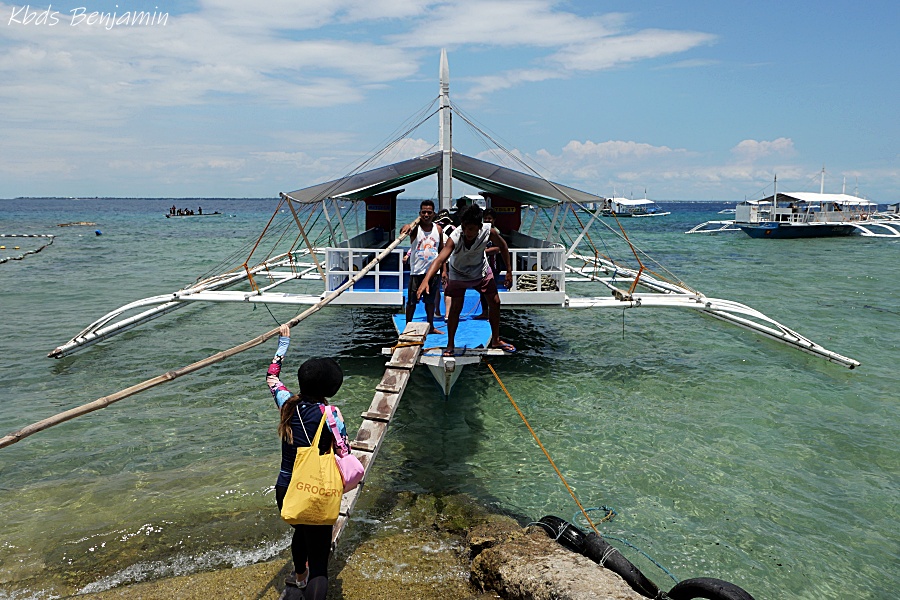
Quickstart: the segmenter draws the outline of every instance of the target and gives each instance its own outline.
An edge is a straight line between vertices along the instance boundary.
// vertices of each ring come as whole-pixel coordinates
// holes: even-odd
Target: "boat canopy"
[[[610,201],[619,205],[624,206],[646,206],[655,205],[654,201],[647,199],[639,199],[617,198],[611,198]]]
[[[808,192],[796,192],[786,193],[778,192],[778,199],[779,204],[792,201],[808,203],[833,203],[848,206],[858,206],[862,207],[873,206],[877,206],[877,203],[851,195]],[[772,200],[772,195],[762,200],[754,201],[745,201],[749,204],[760,204],[765,203],[770,204]]]
[[[451,159],[453,178],[483,190],[520,203],[542,207],[549,207],[566,202],[588,203],[601,202],[603,198],[580,190],[454,152]],[[438,173],[441,166],[441,151],[429,154],[294,191],[284,195],[295,201],[303,203],[315,203],[327,198],[337,198],[357,200],[390,190]]]

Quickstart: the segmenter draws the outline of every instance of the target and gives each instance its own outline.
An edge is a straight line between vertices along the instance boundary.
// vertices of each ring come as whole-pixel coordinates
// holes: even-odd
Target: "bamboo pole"
[[[172,370],[120,391],[55,415],[27,426],[0,439],[0,449],[9,446],[31,435],[58,424],[106,407],[118,401],[201,369],[264,343],[279,333],[279,327],[246,342],[186,366]],[[320,301],[287,322],[290,327],[295,326],[327,305],[363,277],[387,256],[406,238],[408,234],[402,234],[345,283],[327,295]],[[412,226],[419,222],[418,216]]]

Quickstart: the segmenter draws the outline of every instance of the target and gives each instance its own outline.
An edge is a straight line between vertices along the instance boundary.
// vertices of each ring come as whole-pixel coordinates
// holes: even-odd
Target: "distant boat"
[[[777,191],[777,177],[773,195],[759,200],[746,200],[737,204],[734,221],[708,221],[693,228],[685,233],[711,233],[740,230],[753,238],[784,239],[814,238],[852,236],[900,238],[900,224],[880,216],[877,203],[853,195],[824,193],[824,168],[819,192],[799,192],[781,193]]]
[[[900,203],[888,204],[887,210],[878,212],[872,215],[872,218],[879,219],[895,221],[900,221]]]
[[[861,229],[868,220],[869,215],[877,211],[877,203],[845,194],[794,193],[779,193],[761,200],[744,201],[738,204],[735,216],[735,225],[750,237],[782,239],[849,236],[864,233]]]
[[[197,217],[218,216],[223,213],[216,211],[215,212],[198,214],[199,213],[189,214],[176,214],[166,213],[165,216],[167,218],[178,218]]]
[[[664,210],[653,201],[648,199],[630,199],[622,197],[605,198],[601,210],[601,216],[630,217],[654,217],[665,216],[672,213]]]

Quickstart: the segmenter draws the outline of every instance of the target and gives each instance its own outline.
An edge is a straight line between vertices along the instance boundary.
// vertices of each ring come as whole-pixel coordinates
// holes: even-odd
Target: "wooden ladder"
[[[411,372],[418,362],[429,328],[429,323],[412,322],[406,326],[386,365],[384,374],[376,389],[373,399],[367,411],[361,414],[363,420],[354,440],[350,444],[352,453],[359,459],[363,466],[366,474],[358,487],[343,495],[339,516],[333,528],[332,549],[337,545],[339,538],[350,518],[357,500],[364,487],[365,480],[374,462],[384,437],[409,380]]]

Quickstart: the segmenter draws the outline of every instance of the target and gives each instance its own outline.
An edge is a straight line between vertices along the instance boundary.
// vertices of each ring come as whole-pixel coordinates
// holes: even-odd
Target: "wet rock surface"
[[[329,600],[416,600],[523,599],[548,600],[641,599],[617,575],[560,546],[540,529],[523,529],[514,518],[492,513],[465,495],[438,496],[403,492],[393,497],[392,506],[377,518],[350,526],[357,530],[342,542],[331,562]],[[284,578],[292,568],[287,549],[278,559],[246,567],[221,570],[147,582],[77,597],[89,599],[138,598],[146,600],[233,598],[278,599],[284,589]]]
[[[540,528],[530,528],[520,534],[487,548],[474,559],[471,568],[472,583],[482,588],[493,590],[506,600],[643,600],[643,596],[634,592],[617,574],[601,567],[586,557],[566,549],[550,538]]]

